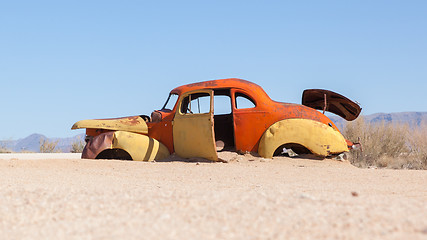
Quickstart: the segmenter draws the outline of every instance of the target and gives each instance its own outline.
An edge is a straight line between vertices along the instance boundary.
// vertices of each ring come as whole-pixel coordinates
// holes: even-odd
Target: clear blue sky
[[[427,1],[232,1],[42,1],[17,1],[0,2],[0,64],[1,98],[0,140],[19,139],[36,132],[51,137],[63,137],[72,136],[85,132],[69,130],[73,123],[82,119],[103,118],[145,114],[161,107],[172,88],[188,83],[214,79],[234,77],[245,79],[260,84],[274,100],[300,103],[302,91],[307,88],[323,88],[333,90],[361,103],[364,114],[383,112],[427,111]]]

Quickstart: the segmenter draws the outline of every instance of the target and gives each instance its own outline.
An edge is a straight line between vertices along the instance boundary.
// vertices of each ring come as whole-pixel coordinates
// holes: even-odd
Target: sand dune
[[[358,169],[347,162],[328,160],[291,159],[283,157],[270,160],[239,156],[228,163],[169,161],[155,163],[109,160],[70,159],[42,159],[6,158],[4,154],[0,159],[0,236],[12,239],[254,239],[427,239],[427,171],[401,170]]]

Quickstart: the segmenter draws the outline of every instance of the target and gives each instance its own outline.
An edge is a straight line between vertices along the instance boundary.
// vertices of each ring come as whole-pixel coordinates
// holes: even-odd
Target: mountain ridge
[[[40,152],[40,145],[43,140],[47,140],[49,142],[57,142],[56,150],[63,152],[71,152],[71,147],[74,142],[83,141],[86,134],[79,134],[72,137],[60,138],[49,138],[42,134],[38,133],[34,133],[22,139],[14,140],[6,140],[0,141],[0,150],[1,148],[15,152]]]
[[[420,126],[423,122],[427,123],[427,112],[398,112],[394,113],[376,113],[368,115],[363,115],[358,118],[363,117],[366,122],[371,123],[378,123],[385,122],[383,123],[402,124],[406,124],[412,127]],[[331,116],[328,116],[337,126],[340,130],[344,127],[348,121],[345,120],[340,117],[335,115]]]

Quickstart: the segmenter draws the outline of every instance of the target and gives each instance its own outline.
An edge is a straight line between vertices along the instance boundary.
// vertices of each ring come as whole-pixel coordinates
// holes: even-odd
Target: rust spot
[[[324,90],[315,90],[307,91],[303,101],[307,106],[297,104],[276,102],[272,100],[261,87],[256,84],[245,80],[234,78],[230,78],[189,84],[175,88],[170,92],[180,95],[190,91],[211,89],[215,92],[218,89],[229,89],[233,111],[232,109],[232,113],[235,149],[240,152],[257,152],[260,140],[266,129],[276,122],[287,119],[309,119],[329,125],[335,130],[339,131],[335,124],[327,117],[316,109],[333,111],[335,105],[346,117],[358,114],[359,108],[355,110],[345,104],[348,103],[347,99],[335,93]],[[99,123],[102,126],[110,125],[109,129],[115,129],[120,125],[120,127],[127,126],[126,128],[142,125],[147,125],[148,135],[153,138],[165,144],[172,153],[174,149],[172,131],[173,129],[172,124],[176,109],[168,111],[162,109],[157,121],[152,116],[152,121],[145,124],[144,118],[137,116],[133,116],[111,119],[98,119],[101,120],[118,120]],[[97,141],[97,147],[104,147],[108,141],[107,137],[111,134],[106,130],[87,129],[87,136],[98,136],[104,134]],[[254,101],[256,107],[244,109],[237,109],[235,103],[236,95],[243,94]],[[323,146],[327,150],[330,155],[330,146]],[[275,129],[272,129],[269,134],[275,134]],[[95,148],[89,146],[87,150],[91,150]]]
[[[140,124],[140,120],[139,122],[140,117],[138,116],[133,116],[131,117],[127,117],[120,120],[120,123],[127,125],[133,126],[131,125],[136,125]]]
[[[215,82],[211,81],[207,81],[205,82],[201,82],[185,85],[188,87],[192,87],[190,88],[197,87],[201,88],[205,87],[212,88],[212,87],[216,87],[219,85]]]

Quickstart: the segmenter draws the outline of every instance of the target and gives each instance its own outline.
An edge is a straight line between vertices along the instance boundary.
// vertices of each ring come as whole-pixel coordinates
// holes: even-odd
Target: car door
[[[259,140],[266,129],[267,128],[265,120],[267,113],[260,108],[256,105],[258,104],[253,97],[246,92],[242,90],[235,90],[232,95],[233,99],[233,110],[235,145],[237,151],[246,152],[257,152],[258,148],[258,144]]]
[[[213,115],[213,90],[197,90],[182,95],[173,121],[173,139],[175,152],[180,156],[185,158],[200,157],[215,161],[218,160],[215,143]]]

